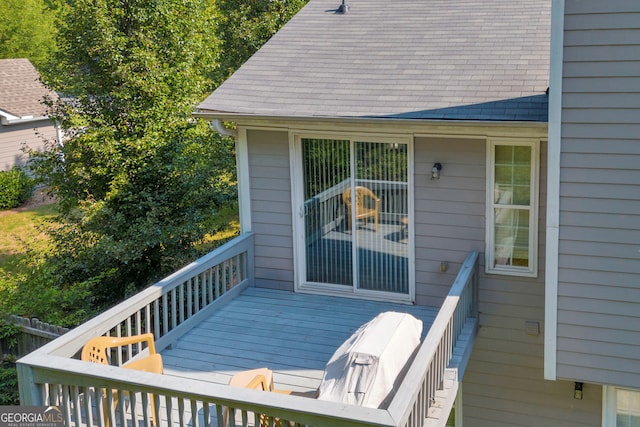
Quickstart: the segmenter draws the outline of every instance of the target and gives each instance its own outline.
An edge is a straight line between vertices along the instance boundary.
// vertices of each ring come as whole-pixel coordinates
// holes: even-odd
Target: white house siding
[[[0,171],[10,170],[14,165],[23,166],[28,158],[22,150],[22,146],[26,145],[30,148],[40,150],[43,148],[43,141],[42,137],[52,140],[56,138],[55,128],[47,121],[8,125],[0,125]]]
[[[557,355],[557,377],[581,381],[640,388],[640,114],[640,2],[625,0],[594,1],[566,0],[564,40],[560,201]]]
[[[255,235],[255,286],[287,290],[294,290],[293,253],[289,151],[288,132],[248,130],[247,135],[248,146],[252,229]]]

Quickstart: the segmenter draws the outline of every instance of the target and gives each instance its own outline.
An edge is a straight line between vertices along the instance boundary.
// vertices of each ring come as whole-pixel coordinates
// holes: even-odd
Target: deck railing
[[[18,361],[21,403],[25,405],[54,405],[62,408],[67,426],[101,426],[150,425],[155,417],[160,426],[221,426],[294,425],[323,426],[421,426],[456,345],[458,337],[468,320],[476,316],[477,298],[477,253],[471,254],[465,262],[436,319],[388,409],[372,409],[301,397],[243,389],[197,380],[123,369],[117,367],[140,352],[141,348],[130,348],[114,361],[115,366],[90,364],[78,360],[77,355],[85,342],[94,336],[108,334],[124,336],[147,332],[156,333],[158,350],[168,346],[214,309],[232,298],[252,281],[253,237],[247,234],[233,240],[217,250],[164,280]]]
[[[457,346],[459,338],[464,328],[471,328],[474,335],[477,324],[478,290],[478,252],[472,252],[466,258],[449,293],[439,311],[427,335],[414,359],[389,407],[389,411],[399,426],[412,427],[422,427],[428,415],[429,409],[436,397],[436,391],[442,387],[446,370],[452,360],[453,352]]]
[[[349,189],[351,185],[351,179],[346,179],[306,200],[303,205],[305,221],[306,242],[309,244],[320,238],[327,233],[339,227],[346,218],[345,206],[342,197],[345,190]],[[380,200],[380,221],[399,223],[402,218],[407,217],[407,183],[394,181],[371,180],[357,179],[354,184],[369,188]]]

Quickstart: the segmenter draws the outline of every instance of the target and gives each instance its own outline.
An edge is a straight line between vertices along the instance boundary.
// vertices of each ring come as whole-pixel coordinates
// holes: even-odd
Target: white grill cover
[[[420,342],[423,322],[406,313],[384,312],[362,326],[336,350],[326,366],[323,379],[319,389],[318,399],[370,407],[378,408],[392,390],[398,376]]]

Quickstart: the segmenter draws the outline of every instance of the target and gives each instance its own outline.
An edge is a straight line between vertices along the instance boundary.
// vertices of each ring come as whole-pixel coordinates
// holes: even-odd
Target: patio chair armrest
[[[150,355],[156,354],[154,339],[153,333],[146,333],[144,334],[137,335],[126,337],[103,337],[109,340],[109,347],[116,347],[145,342],[147,343],[147,348]]]

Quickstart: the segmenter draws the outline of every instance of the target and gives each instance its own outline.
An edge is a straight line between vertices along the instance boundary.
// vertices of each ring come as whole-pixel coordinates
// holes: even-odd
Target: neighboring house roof
[[[4,125],[16,121],[22,121],[40,118],[46,118],[46,108],[42,103],[43,99],[46,95],[55,96],[55,93],[49,90],[40,82],[38,72],[28,59],[0,59],[0,117]]]
[[[229,79],[200,104],[200,112],[207,113],[270,116],[316,117],[375,117],[379,118],[547,121],[547,97],[545,93],[548,86],[551,0],[349,0],[350,10],[345,14],[335,13],[342,0],[311,0],[307,5]]]

